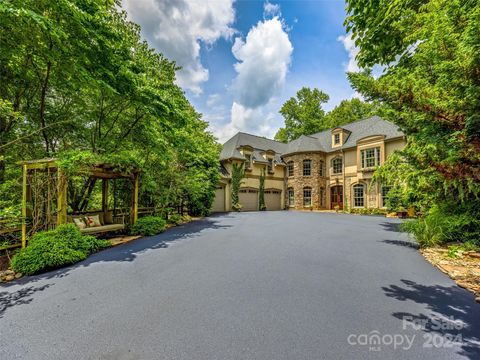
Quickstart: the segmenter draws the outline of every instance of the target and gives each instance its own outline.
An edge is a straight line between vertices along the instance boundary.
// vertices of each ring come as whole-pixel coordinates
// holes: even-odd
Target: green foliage
[[[187,223],[191,221],[192,221],[192,217],[190,215],[186,214],[184,214],[181,219],[182,222]]]
[[[276,141],[288,142],[297,138],[302,135],[309,135],[325,129],[325,112],[322,108],[322,104],[326,103],[329,99],[329,96],[316,88],[312,89],[304,87],[297,92],[296,97],[292,97],[284,103],[280,111],[285,120],[285,127],[280,129],[275,136]]]
[[[166,222],[163,218],[155,216],[147,216],[138,219],[136,223],[131,227],[130,232],[133,235],[139,235],[150,236],[158,234],[164,232],[166,227]]]
[[[326,129],[332,128],[350,123],[359,120],[367,118],[372,116],[381,114],[378,104],[374,104],[365,102],[357,98],[352,98],[354,99],[340,101],[342,102],[325,115],[325,125]]]
[[[150,47],[141,39],[139,26],[128,21],[117,0],[69,0],[59,1],[7,0],[0,3],[0,67],[1,71],[0,92],[0,215],[5,212],[19,214],[15,206],[21,202],[21,173],[17,161],[51,157],[59,158],[59,165],[68,175],[77,174],[84,168],[101,163],[108,163],[124,173],[130,173],[138,167],[142,170],[140,181],[140,206],[155,207],[158,213],[164,213],[167,208],[185,206],[194,215],[206,215],[210,209],[219,177],[218,164],[219,147],[214,137],[207,130],[208,125],[187,100],[182,89],[175,84],[176,65]],[[69,186],[70,208],[77,210],[88,203],[80,199],[98,198],[100,188],[96,187],[89,193],[92,183],[88,176],[78,176]],[[130,189],[122,184],[117,185],[117,199],[128,199]]]
[[[477,206],[455,206],[455,204],[445,204],[441,206],[436,205],[432,207],[424,217],[416,220],[409,221],[403,224],[403,229],[413,235],[421,247],[439,245],[451,242],[467,242],[473,246],[480,246],[480,211]]]
[[[259,179],[259,210],[261,211],[266,210],[265,197],[264,198],[265,190],[265,168],[263,168]]]
[[[465,243],[456,245],[452,245],[448,246],[448,249],[447,256],[451,258],[456,258],[463,254],[465,252],[472,251],[476,252],[480,251],[480,246],[476,245],[472,242],[471,243],[470,241]]]
[[[36,233],[30,240],[28,246],[17,253],[12,260],[11,266],[17,272],[29,275],[56,268],[83,260],[90,254],[103,248],[110,247],[110,242],[103,240],[99,240],[92,236],[83,236],[74,224],[59,225],[61,226],[54,230]]]
[[[384,112],[384,116],[397,124],[407,136],[408,142],[406,148],[382,168],[378,169],[376,177],[398,187],[403,201],[413,204],[427,215],[423,218],[407,226],[422,245],[442,243],[448,241],[466,241],[472,239],[472,233],[479,233],[471,228],[477,223],[478,213],[475,209],[480,199],[480,145],[478,128],[480,108],[480,88],[478,80],[478,70],[480,66],[480,2],[462,0],[387,1],[347,0],[348,17],[345,22],[359,49],[357,60],[366,71],[348,74],[352,86],[368,100],[381,102]],[[371,68],[376,64],[385,65],[385,71],[377,79],[371,75]]]
[[[180,225],[182,222],[182,216],[179,214],[171,214],[168,218],[168,222],[169,224]]]
[[[237,211],[241,210],[241,204],[239,204],[239,192],[242,182],[244,175],[244,165],[239,163],[233,163],[232,166],[231,183],[232,189],[231,194],[232,208]]]
[[[351,208],[345,211],[346,212],[351,214],[368,215],[384,215],[386,214],[386,210],[377,208]]]
[[[373,104],[364,102],[357,98],[349,100],[344,100],[332,110],[327,115],[321,106],[329,100],[329,96],[320,90],[304,87],[297,92],[296,97],[292,97],[284,103],[280,111],[285,120],[285,127],[279,129],[275,136],[275,140],[283,142],[288,142],[294,140],[302,135],[310,135],[328,129],[372,116],[381,113],[378,103]]]

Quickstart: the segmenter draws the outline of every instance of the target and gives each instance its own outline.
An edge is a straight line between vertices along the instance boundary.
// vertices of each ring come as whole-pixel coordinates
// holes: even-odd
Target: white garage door
[[[258,209],[258,190],[254,189],[241,189],[239,192],[239,202],[242,206],[242,211],[257,211]]]
[[[224,212],[225,210],[225,188],[220,186],[216,188],[215,197],[212,208],[213,213],[214,212]]]
[[[281,210],[281,190],[265,190],[265,201],[266,209],[269,210]]]

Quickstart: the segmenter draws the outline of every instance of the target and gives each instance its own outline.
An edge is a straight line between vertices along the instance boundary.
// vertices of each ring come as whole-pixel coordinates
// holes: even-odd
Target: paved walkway
[[[397,231],[398,220],[376,217],[321,213],[289,212],[259,212],[219,215],[176,228],[158,236],[142,239],[101,252],[74,266],[39,276],[22,279],[20,283],[4,285],[0,288],[0,359],[203,359],[207,360],[250,359],[268,360],[297,359],[317,360],[322,359],[480,359],[480,307],[469,293],[455,285],[450,279],[427,263],[412,246],[405,235]]]

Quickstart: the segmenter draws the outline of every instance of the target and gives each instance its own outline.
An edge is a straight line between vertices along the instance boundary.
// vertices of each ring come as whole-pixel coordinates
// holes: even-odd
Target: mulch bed
[[[480,303],[480,253],[471,251],[459,253],[456,258],[448,256],[449,249],[442,247],[420,249],[420,251],[425,258],[431,263],[454,280],[458,285],[474,293],[476,297],[476,301]]]

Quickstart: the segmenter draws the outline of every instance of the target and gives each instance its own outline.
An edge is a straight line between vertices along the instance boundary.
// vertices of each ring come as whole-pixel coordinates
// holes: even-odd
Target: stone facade
[[[306,153],[296,154],[289,156],[284,156],[283,159],[287,166],[285,173],[286,179],[286,198],[285,202],[289,208],[302,209],[320,209],[325,208],[326,202],[325,198],[326,180],[325,176],[320,176],[320,161],[325,162],[325,154],[316,152],[318,153]],[[311,188],[311,205],[304,206],[304,198],[303,196],[305,188]],[[311,160],[311,175],[307,176],[303,176],[303,168],[304,160]],[[294,205],[288,203],[288,189],[293,189],[294,193]],[[294,176],[288,176],[288,164],[293,161],[294,167]]]
[[[251,167],[246,173],[242,186],[251,189],[258,189],[260,170],[267,168],[271,169],[266,178],[265,188],[271,190],[271,194],[281,194],[281,200],[277,199],[282,208],[299,210],[318,209],[333,209],[339,207],[344,209],[379,208],[384,206],[381,184],[372,184],[372,179],[375,168],[382,165],[392,153],[403,148],[406,143],[405,137],[396,126],[377,117],[367,119],[308,136],[301,136],[287,144],[240,132],[225,144],[221,156],[221,163],[229,174],[231,170],[231,164],[235,162],[247,164],[251,162]],[[227,175],[221,180],[225,185],[225,208],[230,210],[230,180]],[[311,161],[310,174],[304,176],[304,163],[307,159]],[[289,163],[293,163],[293,174],[289,175]],[[288,195],[293,189],[293,199]],[[334,172],[334,163],[338,166]],[[310,199],[305,197],[309,192]]]

